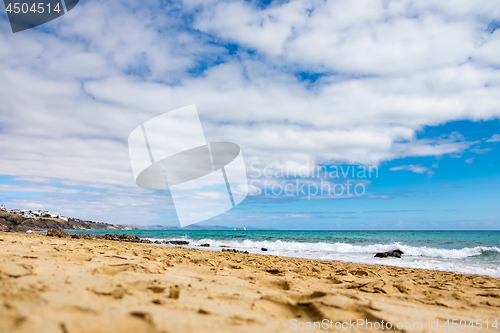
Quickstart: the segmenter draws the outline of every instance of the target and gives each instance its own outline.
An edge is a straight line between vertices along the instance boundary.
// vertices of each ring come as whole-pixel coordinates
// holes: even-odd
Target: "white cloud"
[[[471,164],[473,163],[475,158],[469,158],[465,160],[466,163]]]
[[[263,11],[247,2],[234,1],[229,3],[219,3],[203,7],[202,14],[195,17],[195,27],[230,41],[244,45],[272,57],[276,57],[278,62],[286,61],[316,68],[359,74],[398,74],[430,69],[451,64],[457,65],[466,61],[475,50],[480,38],[481,47],[488,48],[494,43],[481,34],[477,24],[478,19],[492,19],[500,15],[497,5],[492,1],[480,1],[475,9],[463,3],[451,5],[447,3],[399,1],[291,1],[279,6],[270,6]]]
[[[61,188],[53,186],[45,186],[27,185],[29,186],[6,184],[0,184],[0,191],[5,192],[13,192],[36,193],[50,193],[73,194],[78,194],[82,192],[81,190],[68,188]]]
[[[500,142],[500,134],[495,134],[493,135],[492,136],[492,137],[485,141],[488,142]]]
[[[415,173],[422,174],[428,172],[429,170],[428,168],[420,165],[401,165],[403,166],[398,166],[392,167],[388,170],[393,171],[399,171],[403,170],[410,171]]]
[[[485,154],[493,150],[491,149],[493,148],[485,148],[473,147],[470,149],[470,153],[471,152],[478,154]]]

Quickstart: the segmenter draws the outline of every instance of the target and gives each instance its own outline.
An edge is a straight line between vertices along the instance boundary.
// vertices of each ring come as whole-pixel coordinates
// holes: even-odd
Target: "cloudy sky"
[[[231,211],[203,223],[214,225],[268,227],[288,229],[499,229],[500,164],[500,3],[496,0],[460,1],[357,0],[353,1],[222,1],[200,0],[170,1],[117,1],[82,0],[71,12],[40,27],[12,34],[4,8],[0,10],[0,200],[7,208],[46,209],[63,215],[113,223],[178,226],[178,222],[169,192],[143,189],[135,185],[128,154],[127,139],[132,130],[149,119],[173,109],[196,104],[206,136],[210,141],[228,141],[240,144],[247,168],[251,192],[245,201]],[[293,170],[329,170],[329,175],[294,175]],[[349,182],[359,190],[353,195],[338,190]],[[353,174],[349,171],[370,167],[377,172],[369,175]],[[325,184],[339,191],[324,194],[314,190]],[[287,193],[278,191],[290,183]]]

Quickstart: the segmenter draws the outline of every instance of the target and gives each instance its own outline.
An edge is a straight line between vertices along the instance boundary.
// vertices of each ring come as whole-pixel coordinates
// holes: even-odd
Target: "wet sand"
[[[55,332],[59,333],[102,332],[298,332],[324,331],[332,328],[342,332],[379,332],[391,325],[394,332],[500,332],[500,279],[485,276],[457,274],[446,272],[373,265],[178,248],[111,241],[58,238],[35,234],[0,233],[0,332]],[[496,319],[499,327],[491,327]]]

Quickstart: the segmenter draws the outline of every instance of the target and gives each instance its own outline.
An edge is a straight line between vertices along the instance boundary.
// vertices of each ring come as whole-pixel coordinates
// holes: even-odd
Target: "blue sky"
[[[229,212],[203,223],[212,225],[268,227],[283,229],[466,229],[499,230],[500,224],[497,203],[500,193],[500,57],[500,5],[494,0],[458,4],[454,1],[334,1],[127,1],[116,3],[86,0],[62,17],[41,26],[12,35],[4,10],[0,11],[0,200],[9,208],[46,209],[70,216],[113,223],[178,226],[175,210],[168,192],[147,190],[135,186],[128,155],[127,136],[136,126],[162,113],[196,103],[206,136],[213,141],[228,141],[240,144],[248,170],[295,170],[316,165],[331,169],[371,165],[379,170],[377,177],[326,179],[332,184],[356,184],[365,191],[360,195],[277,195],[263,190],[264,182],[276,187],[292,184],[321,185],[320,177],[294,177],[290,174],[266,178],[249,176],[251,192],[244,202]]]

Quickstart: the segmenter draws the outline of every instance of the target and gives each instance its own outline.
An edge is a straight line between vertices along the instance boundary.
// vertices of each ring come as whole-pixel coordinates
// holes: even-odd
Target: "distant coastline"
[[[14,210],[14,212],[9,211],[5,210],[0,210],[0,231],[12,232],[45,231],[50,229],[67,230],[133,230],[137,228],[125,225],[110,224],[102,222],[81,220],[77,218],[70,218],[52,217],[51,214],[38,214],[30,211]]]

